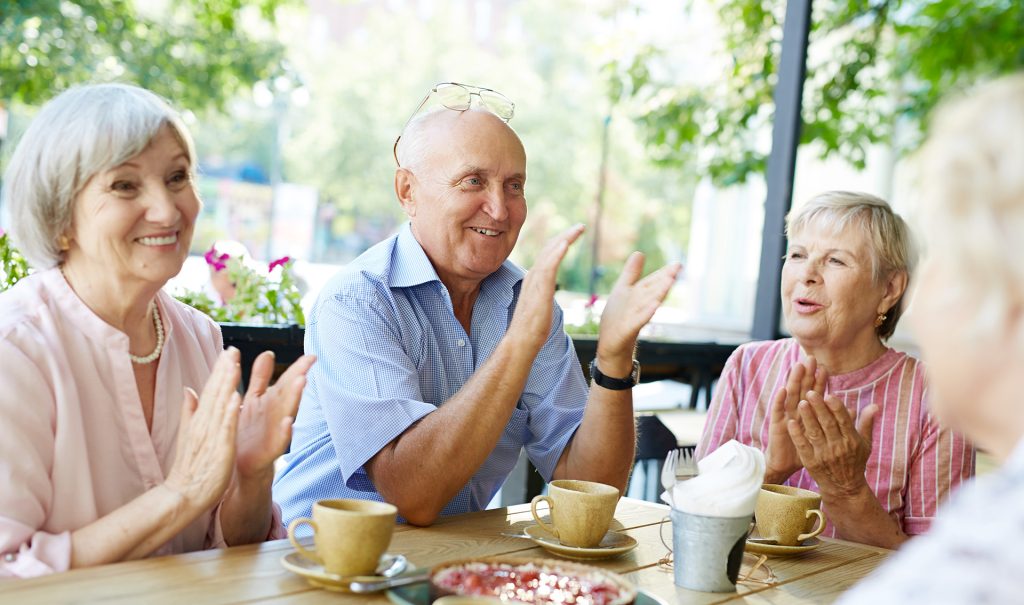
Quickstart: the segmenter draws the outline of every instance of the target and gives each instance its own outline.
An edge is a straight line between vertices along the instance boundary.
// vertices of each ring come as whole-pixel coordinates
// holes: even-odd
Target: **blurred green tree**
[[[280,68],[284,50],[272,33],[277,8],[296,0],[175,0],[139,2],[126,0],[6,0],[0,16],[0,102],[37,105],[73,84],[112,80],[132,82],[161,94],[180,107],[195,110],[211,106],[223,107],[227,99],[261,79],[272,77]]]
[[[813,143],[822,159],[835,154],[861,169],[865,165],[867,149],[875,143],[891,144],[902,153],[918,146],[926,116],[942,96],[973,83],[1024,67],[1024,3],[1014,0],[816,0],[814,7],[802,114],[804,122],[801,143]],[[766,137],[757,135],[770,123],[774,112],[772,95],[781,48],[782,24],[787,0],[705,0],[717,16],[723,35],[717,57],[724,67],[711,82],[683,82],[670,68],[672,48],[641,43],[606,65],[612,100],[632,99],[642,101],[644,110],[635,115],[653,159],[667,166],[695,165],[721,186],[742,182],[752,173],[764,173],[768,151]],[[634,0],[634,10],[643,11],[645,3]]]

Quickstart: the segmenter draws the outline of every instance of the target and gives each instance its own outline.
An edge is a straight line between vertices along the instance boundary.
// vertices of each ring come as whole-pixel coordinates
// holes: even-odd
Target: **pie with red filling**
[[[433,569],[431,577],[431,599],[451,594],[467,596],[489,596],[498,597],[505,601],[542,605],[546,604],[569,605],[622,605],[634,603],[637,591],[633,585],[616,574],[595,567],[552,560],[539,559],[533,560],[521,559],[494,558],[448,562]]]

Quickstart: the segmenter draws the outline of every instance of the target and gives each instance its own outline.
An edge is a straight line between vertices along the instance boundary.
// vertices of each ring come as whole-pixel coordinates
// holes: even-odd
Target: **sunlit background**
[[[572,322],[582,322],[590,294],[605,295],[631,249],[646,252],[649,270],[671,260],[682,260],[686,271],[647,335],[670,339],[697,329],[747,335],[752,321],[763,221],[764,163],[769,151],[773,91],[785,1],[747,0],[400,0],[118,1],[102,2],[21,2],[0,12],[0,164],[39,105],[70,84],[114,80],[139,83],[165,96],[184,113],[198,144],[203,210],[189,263],[173,287],[201,288],[209,277],[202,254],[217,240],[238,240],[260,262],[286,255],[296,258],[308,305],[329,275],[399,227],[403,219],[394,197],[392,143],[411,112],[435,82],[456,81],[497,89],[517,103],[512,124],[527,146],[529,218],[512,258],[528,267],[544,239],[576,221],[589,227],[562,266],[559,294]],[[821,1],[815,3],[804,111],[804,142],[798,158],[794,204],[826,189],[858,189],[886,197],[900,211],[908,211],[911,185],[900,159],[916,145],[926,111],[944,91],[1018,67],[1024,60],[1021,48],[1022,10],[1015,0]]]

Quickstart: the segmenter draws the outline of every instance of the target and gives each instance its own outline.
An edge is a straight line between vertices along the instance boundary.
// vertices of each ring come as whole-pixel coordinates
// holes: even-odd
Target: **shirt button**
[[[15,554],[11,553],[8,553],[4,555],[4,561],[10,563],[10,562],[14,562],[16,558]]]
[[[465,340],[461,338],[460,337],[457,341],[457,345],[460,347],[464,347],[465,345]]]

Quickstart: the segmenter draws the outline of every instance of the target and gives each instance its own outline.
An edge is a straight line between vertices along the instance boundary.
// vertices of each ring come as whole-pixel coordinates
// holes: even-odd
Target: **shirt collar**
[[[406,288],[440,280],[428,257],[411,231],[410,223],[406,222],[399,230],[395,247],[393,263],[389,282],[391,287]]]
[[[412,232],[410,223],[406,222],[400,229],[397,238],[389,282],[390,287],[406,288],[420,285],[435,281],[441,283],[440,279],[426,254]],[[514,291],[525,275],[525,271],[507,258],[499,268],[482,282],[481,289],[491,291],[499,299],[512,300]]]

